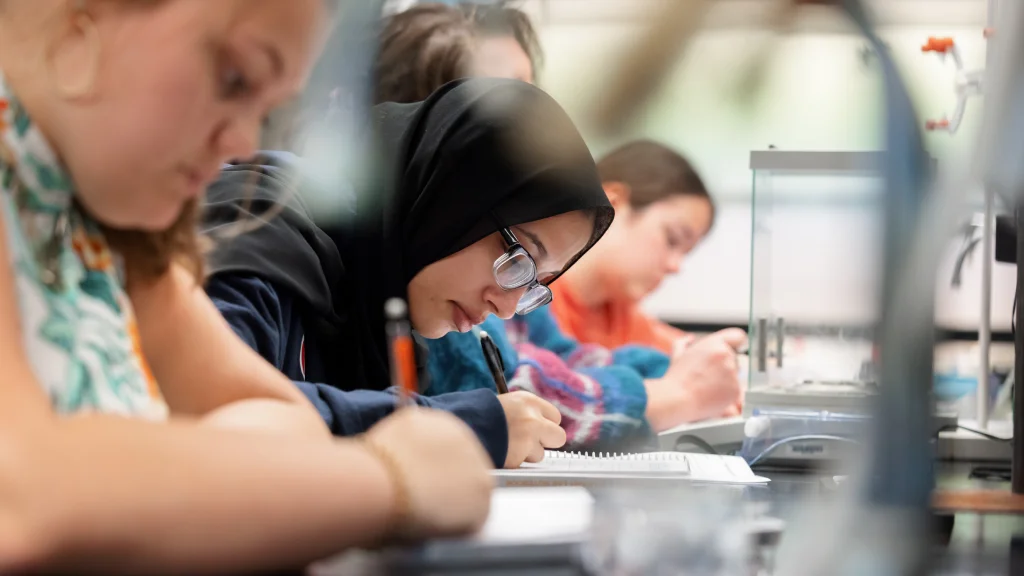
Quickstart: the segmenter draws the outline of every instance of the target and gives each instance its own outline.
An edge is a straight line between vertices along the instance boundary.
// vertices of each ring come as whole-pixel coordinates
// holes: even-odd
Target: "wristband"
[[[393,511],[386,525],[385,538],[390,539],[400,536],[404,530],[411,514],[409,492],[404,474],[390,450],[368,438],[363,436],[362,443],[369,453],[375,457],[383,466],[393,486]]]

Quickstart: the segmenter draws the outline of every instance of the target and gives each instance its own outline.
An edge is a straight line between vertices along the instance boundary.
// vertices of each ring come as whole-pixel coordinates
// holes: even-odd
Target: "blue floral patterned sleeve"
[[[647,397],[643,380],[663,375],[668,365],[668,357],[655,350],[639,347],[627,347],[612,351],[594,345],[581,345],[559,331],[548,309],[544,308],[526,316],[504,321],[492,316],[481,325],[495,341],[503,357],[510,389],[528,390],[553,403],[561,412],[570,447],[587,447],[612,444],[646,436],[650,433],[645,417]],[[429,343],[430,350],[428,395],[458,390],[495,387],[475,334],[453,334]]]

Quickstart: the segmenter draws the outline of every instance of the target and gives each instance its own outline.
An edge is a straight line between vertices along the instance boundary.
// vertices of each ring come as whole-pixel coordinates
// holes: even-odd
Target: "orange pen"
[[[404,300],[397,298],[391,298],[385,304],[386,331],[388,339],[392,385],[399,390],[400,398],[400,405],[415,405],[412,396],[418,392],[417,373],[414,344],[411,329],[407,317],[408,308]]]

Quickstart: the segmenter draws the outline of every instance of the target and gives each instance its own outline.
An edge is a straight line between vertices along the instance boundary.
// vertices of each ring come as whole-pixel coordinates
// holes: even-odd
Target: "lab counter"
[[[932,574],[943,575],[949,574],[986,576],[1024,573],[1024,515],[960,513],[936,513],[930,531],[934,548]],[[807,502],[824,507],[844,497],[851,486],[830,474],[758,468],[756,472],[773,480],[765,486],[740,490],[703,492],[698,495],[700,500],[716,499],[721,503],[730,499],[744,507],[745,512],[783,520],[786,526],[781,538],[793,537],[791,528],[801,521]],[[642,557],[659,549],[659,538],[635,533],[625,556],[632,555],[633,570],[603,570],[599,563],[582,561],[579,555],[571,555],[566,561],[525,567],[497,566],[450,572],[434,569],[418,572],[405,567],[399,572],[390,568],[381,555],[363,552],[346,554],[317,566],[310,574],[321,576],[357,576],[403,574],[500,574],[530,574],[554,576],[649,573],[650,563],[644,564]],[[692,492],[676,494],[662,493],[632,494],[618,489],[595,493],[596,508],[613,501],[628,501],[634,504],[628,514],[613,518],[595,512],[594,539],[608,538],[608,533],[615,530],[625,531],[638,515],[643,518],[646,526],[656,525],[655,516],[672,510],[674,499],[695,503]],[[1009,491],[1009,482],[972,477],[973,464],[939,462],[936,466],[936,482],[940,490],[980,489]],[[703,536],[690,531],[677,546],[661,542],[670,574],[679,566],[689,549],[694,556],[703,556],[705,550],[691,546]],[[757,572],[736,572],[737,574],[754,573],[764,576],[771,574],[773,547],[778,543],[768,540],[755,563]],[[705,516],[686,523],[691,529],[694,525],[721,523],[724,516],[710,518]],[[589,549],[607,548],[609,544],[589,542]],[[616,544],[623,555],[621,537]]]

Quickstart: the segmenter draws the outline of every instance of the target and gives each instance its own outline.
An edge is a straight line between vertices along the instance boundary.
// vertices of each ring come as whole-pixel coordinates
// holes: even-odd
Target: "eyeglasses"
[[[507,246],[506,252],[494,262],[493,273],[499,286],[504,290],[509,291],[528,286],[527,290],[520,299],[515,312],[520,315],[524,315],[536,310],[552,301],[553,297],[551,290],[538,282],[536,262],[522,246],[509,228],[502,228],[500,232]]]

